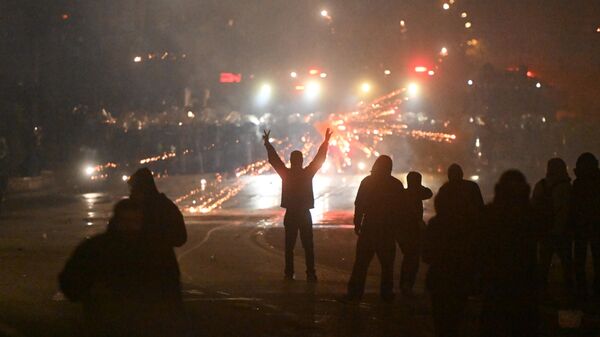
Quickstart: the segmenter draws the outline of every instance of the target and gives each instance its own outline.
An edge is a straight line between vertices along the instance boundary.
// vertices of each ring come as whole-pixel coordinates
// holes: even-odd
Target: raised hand
[[[262,137],[265,144],[269,143],[270,136],[270,132],[272,131],[268,130],[264,129],[266,130],[263,130],[263,137]]]
[[[329,142],[330,138],[333,133],[330,128],[327,128],[325,136],[325,141],[328,142]]]

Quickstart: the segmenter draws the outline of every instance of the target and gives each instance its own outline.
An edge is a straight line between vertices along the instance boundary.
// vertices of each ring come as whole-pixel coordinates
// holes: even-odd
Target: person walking
[[[376,255],[381,265],[380,295],[384,301],[389,302],[394,299],[393,286],[393,270],[395,254],[395,236],[398,224],[402,215],[399,211],[402,207],[404,188],[401,182],[391,175],[393,163],[389,156],[381,155],[374,163],[370,175],[362,180],[355,201],[354,226],[355,232],[358,236],[356,247],[356,256],[348,286],[346,299],[351,301],[362,299],[369,265],[374,255]]]
[[[313,178],[325,162],[332,131],[328,128],[325,134],[325,138],[312,162],[307,166],[303,168],[303,153],[297,150],[293,151],[290,156],[290,168],[286,167],[270,142],[270,131],[264,130],[263,139],[267,152],[269,162],[282,180],[282,188],[281,207],[287,209],[284,218],[285,242],[285,262],[284,279],[289,280],[294,280],[294,248],[299,232],[301,241],[305,254],[307,282],[316,282],[317,278],[315,268],[312,220],[310,209],[314,208]]]

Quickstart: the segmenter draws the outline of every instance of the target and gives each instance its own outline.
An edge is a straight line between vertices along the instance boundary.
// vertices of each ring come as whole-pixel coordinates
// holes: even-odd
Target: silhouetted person
[[[595,297],[600,298],[600,172],[598,160],[592,153],[583,153],[577,160],[575,170],[576,179],[573,181],[572,194],[572,219],[574,227],[574,254],[575,273],[577,284],[577,290],[581,298],[587,297],[586,263],[588,244],[590,245],[593,260],[594,276],[593,288]]]
[[[480,336],[491,337],[496,336],[501,337],[520,336],[525,337],[537,335],[538,320],[536,271],[537,265],[537,238],[540,230],[535,219],[534,213],[529,201],[530,188],[524,175],[516,170],[509,170],[504,173],[495,187],[495,195],[492,203],[486,206],[483,214],[480,247],[476,255],[481,258],[483,294],[483,300]]]
[[[351,276],[349,282],[347,300],[359,300],[363,295],[368,268],[373,256],[376,255],[381,265],[381,276],[380,295],[386,302],[394,299],[393,286],[393,272],[395,253],[395,236],[398,224],[402,215],[399,211],[402,205],[404,190],[402,183],[391,175],[393,162],[389,156],[383,155],[378,157],[373,166],[370,175],[362,180],[355,200],[354,229],[358,237],[356,248],[356,256]]]
[[[173,248],[182,246],[187,240],[187,233],[183,216],[177,206],[162,193],[158,192],[151,171],[147,168],[140,168],[127,180],[130,188],[130,198],[142,206],[144,220],[142,228],[142,235],[149,248],[149,258],[153,259],[155,264],[160,265],[167,279],[171,281],[163,292],[163,296],[175,299],[181,299],[180,269]]]
[[[312,220],[310,209],[314,208],[314,198],[312,182],[313,178],[325,161],[327,155],[328,145],[332,132],[327,128],[325,138],[319,148],[314,160],[303,169],[303,154],[299,151],[293,151],[290,156],[290,168],[287,168],[269,141],[270,131],[265,131],[263,136],[264,144],[267,150],[269,162],[273,167],[282,180],[282,190],[281,207],[287,209],[284,218],[285,240],[285,279],[294,280],[294,248],[299,231],[305,254],[307,281],[316,283],[317,279],[314,262],[314,254]]]
[[[428,188],[422,185],[422,177],[420,173],[412,171],[407,174],[407,188],[404,194],[404,204],[405,214],[399,228],[396,238],[398,244],[403,254],[403,259],[401,267],[400,287],[404,295],[411,295],[416,278],[419,266],[421,242],[422,231],[425,227],[423,221],[423,200],[430,199],[433,195],[432,191]]]
[[[69,300],[83,303],[86,328],[91,336],[182,336],[184,332],[183,308],[179,297],[165,296],[165,291],[169,291],[173,283],[180,281],[171,274],[164,272],[163,267],[152,258],[152,249],[142,235],[144,217],[142,208],[129,198],[121,201],[115,206],[113,215],[105,232],[85,241],[79,245],[67,262],[59,277],[61,290]]]
[[[474,267],[474,255],[476,235],[481,219],[481,213],[483,209],[483,201],[478,184],[463,179],[463,172],[459,165],[454,164],[449,167],[448,172],[449,181],[442,186],[434,200],[436,214],[429,222],[423,244],[423,260],[430,265],[427,277],[427,285],[431,295],[433,317],[436,336],[457,336],[461,319],[468,300],[468,295],[472,291],[475,272]]]
[[[559,158],[553,158],[548,161],[547,168],[546,177],[540,180],[535,186],[531,200],[539,221],[544,225],[544,233],[539,244],[539,259],[541,279],[543,290],[547,287],[549,271],[554,253],[559,257],[563,271],[563,278],[568,288],[572,287],[573,283],[572,275],[573,271],[571,238],[568,232],[568,224],[570,212],[571,185],[565,162]]]

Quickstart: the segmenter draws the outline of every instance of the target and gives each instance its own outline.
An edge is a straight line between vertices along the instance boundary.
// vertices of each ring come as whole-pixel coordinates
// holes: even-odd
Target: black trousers
[[[460,323],[462,322],[468,299],[468,291],[453,291],[453,289],[431,289],[432,314],[434,323],[435,335],[437,337],[459,337]]]
[[[409,233],[399,234],[396,240],[401,250],[403,257],[401,265],[400,288],[407,287],[412,289],[415,283],[420,263],[420,238],[418,231],[414,233]]]
[[[287,209],[284,218],[285,240],[285,274],[290,276],[294,274],[294,249],[298,234],[299,232],[302,245],[305,253],[306,267],[306,273],[310,275],[315,275],[314,250],[312,220],[310,210],[293,210]]]
[[[381,266],[381,272],[380,291],[382,296],[386,296],[393,295],[393,273],[395,253],[395,243],[393,238],[385,237],[381,235],[371,235],[368,233],[361,233],[357,241],[355,261],[348,286],[348,296],[359,298],[363,296],[369,264],[376,254]]]
[[[600,233],[592,233],[589,235],[582,233],[577,235],[574,241],[574,258],[575,274],[578,290],[587,293],[586,264],[587,259],[588,245],[590,246],[593,260],[593,280],[594,295],[599,296],[600,294]]]
[[[540,242],[539,257],[540,269],[542,286],[546,286],[548,282],[548,277],[553,255],[555,254],[560,258],[564,281],[569,288],[573,285],[573,264],[571,240],[567,237],[548,236]]]

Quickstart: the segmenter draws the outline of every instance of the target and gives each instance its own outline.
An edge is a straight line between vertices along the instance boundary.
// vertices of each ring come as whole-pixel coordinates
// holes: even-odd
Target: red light
[[[242,74],[230,73],[221,73],[220,76],[220,83],[240,83],[242,79]]]
[[[526,76],[531,78],[535,77],[535,74],[531,71],[527,71]]]
[[[319,70],[315,69],[310,69],[309,72],[310,75],[315,75],[319,73]]]
[[[428,68],[424,66],[417,66],[414,68],[415,72],[420,73],[427,72]]]
[[[65,13],[61,15],[62,20],[66,20],[69,19],[69,14],[67,13]]]

